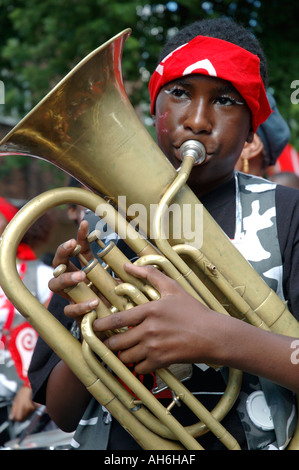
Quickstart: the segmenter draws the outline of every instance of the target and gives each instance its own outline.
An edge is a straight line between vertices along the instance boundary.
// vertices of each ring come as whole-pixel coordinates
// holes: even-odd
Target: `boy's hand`
[[[71,255],[77,244],[81,245],[81,249],[80,253],[89,261],[93,259],[93,255],[87,238],[89,231],[88,221],[82,221],[79,228],[78,233],[77,240],[72,239],[62,244],[57,248],[53,261],[53,267],[55,268],[61,264],[64,264],[67,268],[65,272],[57,277],[53,277],[49,282],[49,287],[51,291],[69,300],[70,304],[65,307],[64,311],[65,315],[75,320],[79,323],[83,315],[97,306],[98,302],[93,300],[82,302],[75,304],[69,296],[64,291],[64,289],[76,285],[77,283],[86,281],[86,277],[85,273],[74,266],[70,259]]]
[[[145,280],[160,292],[161,300],[152,301],[125,311],[115,313],[102,319],[95,320],[93,329],[97,332],[129,326],[134,327],[123,333],[115,335],[106,340],[105,344],[113,351],[122,351],[118,357],[125,363],[138,363],[134,370],[140,375],[174,363],[185,363],[200,362],[197,357],[201,357],[201,362],[211,362],[214,337],[219,335],[214,333],[220,318],[225,316],[210,310],[190,295],[174,281],[153,267],[139,267],[132,265],[126,265],[126,270],[135,276]],[[206,323],[209,329],[205,327]]]

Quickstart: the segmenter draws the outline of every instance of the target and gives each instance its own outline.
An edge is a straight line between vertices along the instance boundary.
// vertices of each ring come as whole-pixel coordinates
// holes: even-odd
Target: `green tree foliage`
[[[138,1],[131,1],[126,4],[105,0],[90,0],[83,2],[76,0],[46,0],[42,2],[38,0],[2,0],[1,20],[3,35],[1,35],[1,72],[6,86],[5,111],[22,115],[35,104],[75,65],[87,54],[110,38],[136,21],[136,8]],[[124,71],[130,79],[132,70],[136,71],[138,63],[138,39],[133,37],[128,41],[127,50],[130,60],[125,63]]]
[[[131,27],[133,31],[125,46],[123,61],[123,74],[126,81],[134,85],[129,87],[131,100],[134,105],[141,104],[145,117],[148,112],[149,99],[147,88],[149,76],[155,67],[158,54],[166,38],[180,28],[197,19],[216,16],[230,16],[252,30],[260,39],[268,58],[269,70],[269,84],[283,114],[291,125],[292,135],[292,143],[299,148],[299,104],[291,103],[291,84],[299,78],[298,43],[298,0],[290,0],[286,3],[279,0],[266,1],[252,0],[221,0],[201,1],[197,0],[157,1],[128,0],[124,2],[117,0],[42,0],[0,0],[0,25],[1,29],[0,46],[0,78],[5,84],[5,105],[0,105],[0,114],[20,119],[76,64],[88,53],[125,28]]]
[[[299,8],[299,3],[295,0],[287,2],[283,2],[279,0],[274,0],[267,6],[268,2],[262,1],[259,14],[260,36],[262,43],[268,59],[269,79],[269,84],[277,101],[280,110],[283,116],[287,119],[291,129],[292,137],[292,142],[299,152],[299,43],[299,32],[298,28]],[[292,86],[298,89],[297,94]],[[292,99],[292,92],[295,98],[296,99]]]

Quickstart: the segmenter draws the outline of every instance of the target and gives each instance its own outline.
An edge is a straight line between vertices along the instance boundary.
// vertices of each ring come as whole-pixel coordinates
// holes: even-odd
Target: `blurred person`
[[[5,443],[10,438],[15,437],[26,425],[31,414],[35,411],[37,404],[32,401],[32,390],[27,376],[27,372],[31,358],[38,336],[36,332],[10,302],[0,286],[0,335],[2,359],[0,363],[0,444]],[[38,259],[34,251],[39,245],[47,240],[52,226],[52,220],[50,216],[45,214],[32,225],[24,236],[17,250],[17,265],[20,276],[26,286],[43,305],[47,306],[51,296],[48,286],[49,279],[52,277],[53,269]],[[0,197],[0,236],[18,211],[16,207],[4,198]]]
[[[294,173],[295,175],[299,176],[299,156],[298,152],[294,146],[289,143],[288,143],[281,154],[277,160],[272,172],[273,174],[277,173],[288,172]]]
[[[287,123],[278,110],[274,97],[268,92],[267,93],[268,100],[272,111],[272,113],[265,122],[260,125],[254,134],[252,142],[246,142],[236,166],[237,170],[245,173],[268,178],[267,177],[270,168],[274,166],[279,157],[288,143],[290,138],[290,131]]]
[[[85,215],[86,211],[85,207],[81,205],[69,203],[67,207],[67,215],[70,221],[74,222],[77,227],[83,219]],[[84,187],[79,181],[72,177],[70,177],[68,187],[81,188],[85,189],[84,188]]]
[[[117,233],[109,228],[106,223],[102,220],[93,212],[89,209],[83,206],[78,204],[74,204],[70,203],[67,207],[67,215],[70,221],[74,222],[77,230],[83,220],[86,220],[89,225],[89,232],[92,232],[93,230],[97,230],[99,234],[102,234],[101,238],[105,240],[105,243],[112,241],[118,245],[122,251],[126,253],[131,258],[136,255],[128,247],[120,238]],[[80,183],[79,181],[72,177],[70,177],[68,187],[81,188],[87,190],[85,186]],[[99,245],[95,242],[91,242],[91,248],[96,258],[99,249]],[[78,263],[78,260],[73,258],[72,262],[76,264]]]
[[[299,176],[292,172],[279,172],[269,176],[268,177],[269,180],[276,183],[280,185],[287,186],[292,188],[299,189]]]

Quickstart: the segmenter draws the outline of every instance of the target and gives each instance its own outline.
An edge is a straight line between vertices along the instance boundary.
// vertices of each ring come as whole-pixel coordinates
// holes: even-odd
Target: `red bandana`
[[[258,127],[262,123],[268,118],[272,111],[267,98],[263,82],[260,75],[259,58],[245,49],[226,41],[214,38],[202,36],[198,36],[189,42],[179,47],[163,59],[156,69],[151,78],[149,85],[149,90],[151,98],[151,113],[154,114],[155,101],[160,90],[163,86],[171,81],[186,75],[189,75],[194,73],[207,75],[220,78],[231,82],[236,89],[245,100],[252,113],[252,122],[254,133]]]

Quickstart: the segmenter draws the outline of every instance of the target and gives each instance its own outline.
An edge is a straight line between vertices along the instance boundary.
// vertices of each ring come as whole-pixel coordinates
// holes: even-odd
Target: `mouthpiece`
[[[193,157],[194,161],[194,165],[198,165],[204,162],[206,155],[206,151],[204,145],[200,142],[196,140],[188,140],[183,143],[180,148],[180,157],[183,162],[187,155]]]

